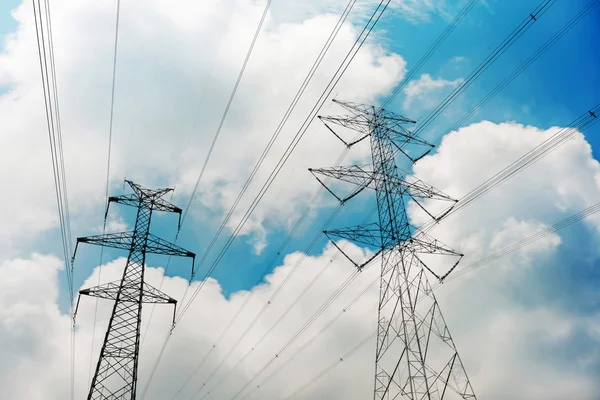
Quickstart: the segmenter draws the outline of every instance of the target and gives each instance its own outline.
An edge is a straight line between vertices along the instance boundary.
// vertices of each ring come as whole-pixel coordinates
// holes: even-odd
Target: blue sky
[[[600,60],[600,51],[592,39],[600,34],[600,27],[596,22],[600,17],[600,8],[596,7],[563,38],[552,47],[472,118],[470,122],[486,119],[495,122],[511,120],[544,128],[566,124],[599,102],[596,91],[589,88],[600,88],[600,76],[596,73]],[[468,75],[511,30],[536,6],[538,2],[506,1],[490,1],[475,6],[468,15],[421,70],[436,79],[454,80]],[[424,135],[437,139],[442,131],[486,94],[584,6],[588,1],[578,0],[573,2],[559,1],[538,21],[451,106]],[[245,237],[237,239],[213,275],[221,284],[226,294],[242,289],[250,289],[261,277],[263,272],[280,263],[270,263],[276,255],[286,230],[276,226],[268,231],[269,244],[259,257],[253,254]],[[379,35],[388,50],[400,54],[406,61],[409,70],[448,24],[448,19],[438,14],[431,14],[428,21],[408,21],[397,13],[390,13],[382,22]],[[220,218],[203,221],[207,226],[187,224],[180,235],[180,244],[194,250],[201,256],[211,237],[197,233],[215,230]],[[318,218],[306,221],[285,249],[284,254],[294,251],[303,251],[332,209],[328,207],[320,210]],[[361,210],[368,200],[360,200],[359,206],[347,205],[332,226],[344,226],[345,222],[354,223],[363,219]],[[81,249],[76,265],[78,282],[82,282],[89,272],[97,249]],[[17,27],[9,13],[18,1],[3,2],[0,14],[0,32],[10,32]],[[423,117],[430,109],[402,109],[403,95],[399,95],[389,108],[412,118]],[[167,216],[156,219],[158,234],[170,240],[174,238],[174,227],[176,223]],[[230,233],[226,232],[197,274],[201,278]],[[592,129],[585,134],[595,153],[599,139]],[[448,15],[455,15],[464,2],[445,7]],[[313,254],[320,252],[326,241],[324,236],[313,249]],[[178,268],[172,268],[168,275],[179,274]],[[55,241],[49,241],[48,250],[55,245]],[[295,171],[306,175],[308,171]],[[120,186],[112,189],[120,191]]]
[[[146,58],[131,32],[153,32],[136,37],[149,40],[155,32],[124,9],[122,43],[128,53],[123,62],[123,70],[133,69],[117,80],[114,147],[115,163],[110,190],[111,196],[122,193],[123,168],[120,164],[132,112],[128,103],[158,97],[155,103],[170,113],[152,112],[151,107],[138,115],[140,130],[155,125],[175,130],[156,139],[148,128],[147,141],[154,143],[147,157],[154,164],[179,162],[185,155],[177,135],[184,130],[181,114],[190,114],[184,106],[196,100],[196,90],[207,69],[205,60],[227,56],[215,73],[214,88],[205,108],[193,167],[172,200],[182,208],[188,202],[190,175],[194,181],[207,147],[201,147],[211,139],[243,55],[241,39],[224,45],[200,61],[202,68],[194,64],[181,66],[177,51],[192,54],[190,37],[195,22],[185,27],[187,15],[177,15],[182,26],[165,28],[165,40],[156,41]],[[542,129],[566,125],[600,102],[600,45],[600,4],[464,125],[486,121],[496,123],[513,122]],[[231,233],[228,225],[202,265],[198,264],[230,205],[216,200],[233,187],[236,193],[259,154],[239,154],[261,147],[281,116],[281,109],[252,118],[242,114],[245,107],[257,105],[273,106],[257,94],[272,91],[278,103],[286,103],[285,95],[265,84],[278,78],[259,60],[251,59],[227,124],[190,215],[182,229],[177,244],[197,253],[197,280],[202,279]],[[72,48],[93,49],[86,55],[63,54],[57,40],[57,67],[66,91],[64,125],[69,139],[81,146],[67,162],[75,181],[82,183],[77,168],[81,159],[90,158],[89,179],[94,189],[75,190],[73,236],[97,235],[104,211],[98,200],[82,201],[80,195],[103,192],[105,153],[105,137],[93,136],[107,126],[112,39],[96,43],[91,39],[111,36],[113,27],[93,25]],[[578,223],[559,232],[560,242],[552,249],[526,255],[529,267],[516,271],[507,269],[514,261],[499,261],[489,266],[491,280],[503,271],[513,271],[492,283],[514,308],[523,311],[547,307],[575,318],[587,318],[600,313],[600,253],[597,249],[598,228],[591,223]],[[290,185],[306,185],[309,167],[332,166],[343,145],[323,144],[332,153],[313,165],[302,159],[291,159],[258,211],[278,216],[261,219],[259,226],[266,231],[266,246],[258,255],[255,249],[257,230],[236,239],[211,276],[218,281],[226,298],[241,290],[249,291],[293,252],[305,252],[317,234],[317,240],[307,254],[319,259],[328,240],[319,230],[334,210],[334,199],[326,192],[285,247],[281,246],[302,209],[295,201],[300,197],[289,197]],[[387,108],[419,122],[464,78],[538,5],[540,1],[488,0],[479,2],[416,76],[415,81],[426,75],[445,86],[410,100],[404,91]],[[575,189],[568,185],[581,179],[582,185],[593,186],[593,177],[559,176],[552,192],[548,188],[556,171],[548,161],[548,172],[534,167],[519,184],[506,183],[481,200],[483,205],[466,217],[452,218],[440,226],[440,235],[451,237],[453,229],[461,233],[453,247],[465,252],[469,249],[481,257],[496,249],[493,244],[504,220],[494,220],[494,213],[511,215],[523,223],[550,225],[584,208],[583,203],[569,202],[558,195],[579,190],[587,196],[586,187]],[[425,138],[433,142],[587,4],[586,0],[559,0],[423,133]],[[389,10],[370,44],[384,48],[384,56],[400,55],[409,71],[467,1],[431,1],[432,8],[406,1],[424,13],[422,18],[406,16],[401,9]],[[498,147],[486,147],[477,141],[470,150],[454,155],[459,165],[466,165],[473,158],[472,170],[486,170],[486,158],[491,164],[516,142],[530,144],[525,137],[531,133],[523,127],[523,137],[511,136],[493,141]],[[345,205],[329,227],[338,228],[358,224],[375,206],[373,193],[365,191]],[[25,257],[32,252],[60,255],[58,228],[43,229],[10,254],[15,257]],[[100,248],[82,244],[75,263],[75,287],[81,286],[99,263]],[[584,334],[547,356],[577,363],[594,343]],[[171,214],[153,216],[153,232],[166,240],[175,240],[177,218]],[[9,14],[20,2],[13,0],[0,3],[0,36],[15,31],[18,26]],[[136,160],[147,173],[139,178],[173,184],[166,179],[176,174]],[[600,123],[583,132],[595,159],[600,161]],[[420,162],[434,167],[429,177],[434,180],[461,170],[441,165],[441,156]],[[189,278],[190,260],[172,259],[166,276]],[[337,91],[353,93],[353,87],[375,86],[379,78],[365,75],[359,83],[343,79]],[[467,192],[489,176],[454,176],[461,191]],[[113,16],[100,5],[72,23],[82,29],[96,20],[94,13]],[[131,228],[135,214],[123,206],[112,205],[111,219],[120,217]],[[83,59],[104,68],[89,74],[69,67]],[[258,129],[262,134],[231,147],[240,131]],[[65,313],[69,305],[64,278],[61,274],[60,309]],[[156,76],[137,68],[138,61],[158,64]],[[269,35],[269,45],[294,30],[288,26]],[[305,152],[307,156],[322,143],[307,134]],[[464,288],[464,296],[476,299],[486,288]],[[106,250],[103,263],[126,255],[122,252]],[[331,134],[316,120],[311,131],[325,136]],[[150,257],[148,265],[165,266],[167,257]],[[160,157],[163,147],[171,144],[169,134],[177,144],[166,149],[174,160]],[[482,124],[465,130],[465,135],[475,130],[492,135]],[[238,24],[243,32],[253,29],[254,20]],[[370,47],[368,72],[377,71]],[[281,141],[286,142],[294,132],[295,125],[286,130]],[[134,85],[148,90],[137,97],[132,95]],[[585,373],[600,372],[598,362]],[[543,342],[535,351],[550,352]],[[372,89],[381,102],[387,96]],[[145,148],[133,148],[132,159]],[[229,185],[229,174],[241,175]],[[82,95],[71,87],[86,87]],[[135,55],[131,48],[139,48],[143,56]],[[322,115],[333,109],[327,102]],[[515,151],[503,163],[514,161]],[[73,130],[84,139],[77,143]],[[353,23],[358,27],[362,20],[356,16]],[[281,69],[289,68],[282,56]],[[486,221],[493,221],[499,226],[486,226]],[[285,214],[287,203],[294,212]],[[486,282],[484,278],[474,278],[473,282]],[[231,166],[222,161],[231,156]],[[581,158],[588,167],[593,161]],[[149,82],[132,82],[138,77]],[[85,91],[93,100],[86,102]],[[299,77],[306,71],[293,71]],[[261,82],[261,73],[269,78]],[[557,166],[563,159],[553,159]]]
[[[600,28],[596,22],[600,16],[600,8],[596,7],[564,37],[553,46],[473,117],[470,123],[484,119],[496,122],[511,120],[544,128],[565,125],[599,102],[598,93],[589,88],[600,88],[600,76],[596,73],[600,60],[600,50],[591,42],[600,32]],[[466,76],[537,4],[537,2],[509,2],[491,1],[488,7],[478,4],[423,68],[421,72],[451,80]],[[446,127],[469,109],[471,105],[484,96],[585,5],[587,1],[567,2],[558,1],[549,11],[461,96],[454,113],[446,112],[426,134],[437,138],[441,129]],[[388,49],[402,55],[410,68],[447,25],[448,21],[439,16],[433,16],[430,23],[410,23],[395,14],[384,20],[385,38]],[[226,290],[246,289],[259,278],[256,274],[265,261],[271,259],[278,249],[283,230],[270,233],[273,239],[260,257],[245,258],[248,248],[239,240],[215,275]],[[313,222],[303,235],[296,235],[286,250],[303,250],[326,216],[332,211],[328,208],[320,213],[322,217]],[[332,226],[343,226],[346,221],[357,223],[357,219],[351,216],[347,206]],[[595,151],[600,139],[596,135],[597,128],[584,133]],[[422,115],[411,115],[401,108],[402,96],[398,96],[392,109],[414,119]],[[236,264],[236,259],[244,260],[242,264],[250,266],[237,269],[235,274],[229,274],[228,263]],[[459,63],[449,61],[454,57],[465,57]],[[322,246],[316,245],[314,251],[320,252]]]

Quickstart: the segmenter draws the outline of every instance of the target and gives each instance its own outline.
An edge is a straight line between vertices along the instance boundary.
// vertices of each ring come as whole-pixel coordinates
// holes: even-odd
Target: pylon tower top
[[[454,199],[399,168],[395,159],[397,155],[402,155],[414,164],[433,149],[432,145],[412,133],[407,127],[416,122],[381,108],[333,100],[351,114],[347,116],[319,117],[330,131],[349,148],[369,137],[373,165],[309,169],[319,182],[343,204],[365,189],[373,189],[376,195],[378,218],[377,222],[325,232],[339,250],[343,252],[333,239],[342,238],[377,249],[375,256],[366,262],[359,265],[346,255],[360,270],[377,256],[382,259],[378,315],[374,400],[406,398],[412,400],[475,399],[474,393],[428,280],[426,271],[441,281],[456,267],[463,255],[428,235],[425,231],[411,226],[406,209],[407,202],[413,201],[436,222],[442,219],[456,203]],[[422,260],[425,254],[445,255],[457,261],[445,272],[437,272]],[[355,188],[345,196],[338,195],[323,182],[322,177],[332,178],[353,184]],[[438,216],[431,213],[424,204],[424,199],[448,202],[450,206]],[[329,125],[336,125],[356,131],[359,136],[349,141],[345,140]]]
[[[76,252],[79,243],[84,243],[114,248],[128,251],[128,256],[121,280],[82,290],[78,294],[113,300],[114,305],[88,396],[88,400],[108,399],[113,400],[136,400],[142,304],[147,303],[177,304],[176,300],[145,282],[144,277],[146,255],[149,253],[192,258],[192,272],[193,274],[195,254],[150,233],[150,222],[154,211],[177,213],[181,222],[182,209],[163,199],[166,194],[173,190],[169,188],[157,189],[148,189],[130,181],[126,181],[132,189],[133,194],[109,197],[105,217],[111,203],[117,203],[137,208],[137,213],[134,230],[130,231],[77,238]]]

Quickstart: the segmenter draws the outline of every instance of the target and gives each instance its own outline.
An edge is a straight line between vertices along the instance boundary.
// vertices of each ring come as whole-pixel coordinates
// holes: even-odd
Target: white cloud
[[[597,316],[572,315],[550,303],[538,306],[523,304],[507,293],[522,290],[531,291],[538,282],[514,272],[535,267],[561,249],[559,236],[550,236],[516,255],[438,289],[440,305],[478,396],[494,400],[562,399],[569,396],[584,400],[596,399],[600,391],[596,377],[598,358]],[[587,144],[580,135],[536,165],[440,225],[432,234],[467,254],[465,265],[534,231],[597,198],[598,163],[592,160]],[[14,260],[0,264],[0,286],[0,342],[5,345],[0,365],[0,398],[63,399],[69,394],[68,349],[69,320],[56,307],[58,259],[34,255],[30,260]],[[208,386],[213,386],[282,316],[286,317],[213,394],[215,398],[229,398],[277,351],[354,269],[331,245],[321,255],[309,256],[244,341]],[[437,154],[423,159],[415,169],[421,178],[458,197],[553,132],[512,124],[493,124],[485,122],[461,129],[445,139]],[[164,399],[172,395],[210,348],[237,309],[247,298],[249,291],[238,292],[226,301],[217,282],[210,279],[173,335],[147,399]],[[248,398],[281,399],[298,388],[310,377],[334,361],[375,328],[376,291],[371,291],[288,367]],[[336,397],[358,399],[370,396],[373,386],[372,347],[370,343],[296,398],[301,399]],[[200,386],[303,255],[296,252],[287,256],[282,267],[266,278],[266,283],[255,288],[245,311],[207,361],[182,399]],[[80,304],[77,339],[77,396],[84,397],[87,386],[93,300],[85,297]],[[140,368],[140,385],[142,389],[170,325],[171,309],[159,306],[155,312],[153,325],[144,345]],[[377,266],[365,270],[336,303],[302,336],[296,346],[306,341],[377,275]],[[165,278],[163,290],[178,299],[185,293],[187,282],[180,278]],[[104,266],[103,281],[117,279],[122,268],[123,258]],[[583,340],[594,344],[585,360],[566,350]],[[105,331],[110,302],[100,301],[97,333]],[[287,310],[298,294],[323,270],[323,274],[296,307]],[[148,282],[158,287],[163,270],[151,267],[147,271]],[[296,347],[292,347],[264,375],[276,369]],[[346,248],[355,256],[366,256],[351,244]],[[95,285],[97,269],[82,286]],[[144,318],[150,314],[146,306]]]
[[[110,194],[120,193],[124,176],[148,186],[177,185],[176,202],[185,203],[193,187],[265,3],[248,0],[202,2],[180,1],[177,6],[166,7],[162,1],[150,1],[141,9],[129,3],[122,3],[117,69]],[[344,4],[340,2],[324,4],[307,4],[311,11],[291,18],[280,4],[269,14],[196,197],[192,216],[216,224],[229,208],[335,24]],[[107,0],[86,4],[71,0],[52,2],[54,38],[70,204],[75,232],[82,232],[101,220],[104,192],[115,15],[115,2]],[[56,228],[57,223],[36,48],[34,24],[29,2],[14,11],[19,30],[7,37],[6,46],[0,57],[0,83],[12,89],[0,97],[5,173],[0,176],[2,186],[15,189],[6,198],[0,213],[5,229],[0,232],[0,242],[9,249],[45,230]],[[285,227],[318,187],[305,171],[309,166],[330,164],[343,149],[317,122],[309,130],[242,233],[253,234],[258,247],[265,245],[264,222]],[[228,227],[235,226],[264,182],[360,32],[358,22],[364,15],[357,12],[346,22],[238,208]],[[374,43],[365,43],[335,91],[341,97],[370,102],[389,90],[405,73],[405,60]],[[212,68],[205,100],[199,108],[201,92]],[[371,9],[365,2],[359,8],[363,13]]]
[[[176,203],[184,203],[196,178],[263,5],[250,0],[168,3],[152,0],[142,8],[123,1],[119,55],[111,191],[119,193],[123,174],[148,186],[177,183]],[[525,307],[506,292],[528,290],[536,285],[517,272],[534,269],[562,249],[559,235],[552,235],[519,253],[440,289],[439,301],[479,397],[491,399],[595,399],[600,392],[594,373],[598,367],[597,325],[593,318],[571,315],[551,305]],[[211,221],[226,212],[338,17],[323,11],[340,10],[333,0],[322,6],[308,3],[306,12],[298,14],[275,8],[267,20],[195,203],[194,217]],[[87,232],[101,220],[105,203],[104,184],[115,1],[80,2],[64,0],[51,2],[71,208],[75,231]],[[15,13],[20,29],[9,38],[0,59],[0,83],[13,89],[0,97],[3,172],[0,181],[12,194],[2,197],[0,243],[14,252],[19,240],[34,241],[38,233],[57,227],[30,4],[25,2]],[[432,234],[466,254],[464,265],[598,201],[600,180],[599,167],[581,134],[545,159],[439,226]],[[0,263],[0,398],[66,399],[69,392],[69,318],[58,309],[60,261],[52,256],[33,255]],[[458,198],[557,130],[482,122],[462,129],[445,138],[437,154],[423,159],[416,166],[417,177]],[[320,255],[310,257],[224,367],[232,367],[285,312],[285,320],[216,393],[215,399],[234,393],[353,271],[346,261],[329,262],[338,252],[330,246]],[[206,352],[249,292],[235,293],[226,301],[216,280],[209,280],[173,337],[148,399],[163,399],[173,393]],[[330,165],[342,149],[337,140],[316,124],[308,133],[243,233],[250,234],[258,251],[268,239],[267,223],[286,226],[317,187],[305,168]],[[279,399],[299,387],[307,377],[334,361],[374,328],[376,293],[370,293],[276,379],[258,391],[256,397]],[[370,43],[362,49],[336,91],[341,99],[371,103],[406,74],[404,59]],[[250,199],[255,194],[359,32],[350,22],[344,26],[326,61],[247,194]],[[373,346],[367,346],[298,398],[363,398],[371,395]],[[294,252],[253,294],[247,309],[193,382],[199,386],[302,255]],[[84,397],[87,387],[94,300],[83,299],[79,310],[76,361],[76,396]],[[142,353],[140,383],[143,387],[170,325],[171,309],[160,307]],[[407,87],[410,107],[417,101],[422,105],[459,82],[424,75]],[[366,271],[326,314],[332,317],[376,275],[376,267]],[[596,344],[585,360],[556,354],[584,337]],[[166,278],[163,291],[180,299],[188,283],[182,278]],[[100,300],[96,340],[101,341],[111,304]],[[212,65],[213,70],[207,98],[200,109],[196,131],[192,131],[200,94]],[[326,267],[325,271],[299,305],[287,313],[292,300]],[[103,281],[118,279],[123,258],[104,266]],[[148,281],[158,287],[163,269],[148,268]],[[123,229],[124,218],[110,219],[110,228]],[[328,318],[324,316],[306,334],[318,332]],[[98,273],[96,269],[83,286],[94,286]],[[419,225],[419,213],[411,208],[411,218]],[[364,158],[366,153],[351,153],[355,160]],[[416,8],[417,2],[403,2],[403,6]],[[248,207],[248,198],[240,204],[240,211]],[[236,212],[230,228],[242,217]]]
[[[406,110],[416,106],[413,104],[418,102],[418,109],[424,109],[431,108],[436,105],[442,96],[447,94],[448,90],[455,88],[464,80],[461,78],[451,81],[440,78],[434,79],[428,74],[424,74],[417,80],[410,81],[403,90],[406,97],[403,103],[403,108]]]
[[[403,18],[413,23],[419,23],[430,22],[432,15],[437,14],[449,22],[453,17],[453,16],[447,6],[446,1],[440,0],[400,0],[395,6]]]

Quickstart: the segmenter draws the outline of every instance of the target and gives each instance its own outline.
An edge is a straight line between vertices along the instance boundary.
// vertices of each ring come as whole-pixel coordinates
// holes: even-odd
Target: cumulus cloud
[[[142,6],[122,2],[111,191],[118,193],[124,176],[150,186],[177,183],[176,202],[187,201],[264,4],[248,0],[168,3],[152,0]],[[12,194],[2,198],[0,240],[4,262],[0,263],[0,398],[61,399],[69,398],[70,318],[58,308],[60,260],[50,255],[13,256],[21,239],[33,245],[38,234],[57,227],[30,3],[24,3],[14,13],[19,29],[8,37],[0,59],[0,85],[9,89],[0,96],[4,166],[0,181]],[[545,262],[566,248],[564,238],[555,233],[498,263],[439,288],[440,304],[478,396],[490,399],[596,399],[600,392],[596,379],[599,360],[597,315],[573,315],[553,304],[527,305],[513,294],[534,288],[539,282],[523,271],[544,272]],[[335,23],[342,2],[306,3],[299,14],[277,5],[269,15],[193,207],[193,218],[213,222],[227,211]],[[114,27],[114,1],[83,2],[64,0],[51,2],[71,210],[76,232],[92,232],[104,210],[104,186]],[[581,134],[560,149],[436,228],[432,234],[467,255],[462,264],[468,264],[598,201],[600,180],[599,167]],[[239,306],[248,300],[247,308],[180,397],[189,396],[202,385],[304,254],[292,253],[260,286],[225,297],[219,283],[210,278],[172,337],[146,399],[170,398],[213,345]],[[248,335],[206,387],[211,387],[247,354],[251,353],[211,395],[218,399],[233,395],[354,271],[331,244],[321,254],[310,255]],[[458,198],[555,132],[518,124],[481,122],[447,135],[437,153],[420,160],[414,171],[419,178]],[[305,168],[331,164],[341,150],[339,143],[321,127],[312,126],[243,232],[259,252],[268,240],[267,225],[286,226],[317,187]],[[279,400],[299,388],[312,375],[341,356],[375,328],[376,291],[370,291],[310,347],[252,396]],[[343,99],[369,103],[388,91],[405,75],[405,60],[374,43],[366,43],[334,93]],[[333,47],[238,209],[245,210],[358,34],[357,22],[364,15],[356,15],[343,27]],[[371,395],[373,384],[373,344],[369,344],[296,398],[364,398]],[[99,300],[94,348],[92,342],[94,299],[83,298],[79,309],[75,347],[76,397],[86,396],[90,361],[95,362],[112,303]],[[144,387],[171,324],[172,309],[157,306],[151,330],[145,338],[140,367],[140,388]],[[377,265],[366,270],[278,362],[282,363],[377,276]],[[422,105],[460,83],[424,75],[407,86],[407,106]],[[183,302],[201,284],[195,281],[188,291],[185,279],[166,277],[162,290]],[[117,280],[124,266],[122,257],[102,267],[102,282]],[[148,268],[147,281],[158,287],[164,275],[163,268]],[[124,229],[127,217],[110,215],[109,229]],[[585,356],[567,351],[582,342],[593,344]],[[411,206],[410,217],[417,226],[425,220],[417,208]],[[95,286],[99,273],[97,268],[81,287]],[[350,244],[347,251],[360,258],[368,253]],[[363,161],[368,153],[358,152],[344,162]],[[308,285],[313,285],[299,303],[287,310]],[[399,5],[415,9],[418,3],[405,0]],[[144,307],[144,330],[152,308]],[[232,227],[242,218],[238,211],[228,226]],[[598,219],[591,218],[587,226],[598,227]],[[422,9],[411,15],[424,20]],[[252,350],[253,346],[267,333],[267,338]],[[205,83],[208,95],[200,101]],[[434,2],[420,2],[431,10]]]
[[[181,1],[167,8],[162,1],[150,1],[142,9],[130,3],[122,3],[117,68],[110,192],[120,192],[124,176],[147,186],[176,185],[176,202],[186,202],[195,183],[264,6],[264,2],[227,0],[203,2]],[[195,199],[191,215],[199,220],[217,223],[229,209],[324,44],[343,9],[343,2],[307,3],[308,11],[287,14],[279,4],[269,13]],[[115,1],[105,0],[89,4],[68,0],[60,0],[52,3],[54,42],[70,204],[74,230],[81,231],[92,222],[96,226],[103,208],[115,19]],[[0,84],[10,89],[0,96],[0,116],[3,122],[5,172],[0,177],[3,187],[23,189],[6,198],[1,216],[6,228],[0,234],[0,240],[6,248],[57,226],[53,190],[37,55],[33,15],[26,1],[13,12],[19,28],[5,38],[5,49],[0,55]],[[258,249],[265,244],[265,220],[273,226],[284,226],[294,219],[317,186],[305,171],[310,166],[331,163],[341,150],[335,140],[317,124],[313,124],[241,234],[253,235]],[[371,8],[368,1],[354,11],[342,29],[233,216],[227,227],[235,227],[254,196],[258,192],[360,32],[360,21]],[[405,75],[405,60],[373,42],[365,43],[335,91],[338,96],[371,103]]]
[[[598,358],[597,315],[573,315],[551,304],[527,305],[510,293],[531,289],[539,281],[517,272],[533,268],[543,271],[539,264],[563,249],[560,236],[552,235],[514,255],[437,290],[439,302],[478,397],[493,399],[596,399],[600,391],[597,381]],[[309,256],[251,331],[211,380],[206,380],[304,254],[292,253],[261,285],[225,298],[218,283],[210,278],[174,332],[146,399],[170,398],[216,342],[224,326],[251,294],[246,309],[178,398],[189,398],[205,381],[210,389],[250,351],[249,355],[208,398],[230,398],[255,374],[354,270],[331,244],[321,254]],[[465,264],[528,235],[594,199],[599,189],[595,181],[599,166],[591,157],[589,146],[580,135],[536,165],[440,225],[431,233],[465,253]],[[69,386],[68,357],[69,318],[59,312],[56,305],[59,259],[35,255],[28,259],[8,261],[0,265],[1,285],[0,342],[6,346],[0,367],[3,371],[0,392],[3,398],[58,399],[66,398]],[[459,197],[555,131],[512,124],[494,124],[485,122],[468,126],[446,137],[437,154],[424,158],[414,170],[423,179]],[[247,398],[281,399],[299,389],[310,377],[339,358],[375,328],[376,286],[306,350]],[[295,398],[304,399],[335,397],[357,399],[370,396],[373,385],[373,343],[369,343]],[[94,301],[85,297],[80,304],[76,340],[76,395],[86,395]],[[319,330],[378,275],[377,264],[364,271],[318,321],[266,371],[263,377],[275,371],[297,348]],[[145,339],[140,368],[140,388],[144,387],[170,325],[172,309],[157,306],[151,329]],[[184,279],[166,277],[162,290],[180,300],[188,285]],[[118,279],[125,259],[119,259],[103,267],[102,281]],[[99,301],[97,332],[104,332],[110,310],[110,302]],[[158,286],[163,274],[163,268],[147,268],[148,283]],[[593,345],[584,358],[567,350],[584,341]],[[364,250],[348,243],[345,248],[354,257],[368,257]],[[524,210],[516,206],[515,191],[528,199]],[[96,285],[97,268],[83,286]],[[311,283],[311,287],[293,308],[288,308]],[[199,283],[195,281],[187,292],[188,298]],[[420,217],[414,209],[410,215],[416,223]],[[22,354],[10,350],[15,348],[32,350]],[[144,307],[146,325],[151,307]],[[96,353],[102,335],[96,334]],[[266,339],[255,345],[267,333]]]
[[[419,109],[426,109],[431,108],[437,104],[441,96],[445,95],[451,89],[456,88],[464,80],[460,78],[450,81],[440,77],[436,79],[432,78],[430,74],[423,74],[419,79],[409,82],[403,90],[406,97],[403,103],[404,110],[407,110],[416,105],[413,103],[418,103]]]

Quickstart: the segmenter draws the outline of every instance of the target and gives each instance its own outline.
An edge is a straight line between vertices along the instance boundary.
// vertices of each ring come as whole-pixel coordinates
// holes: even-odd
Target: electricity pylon
[[[325,232],[335,245],[334,238],[346,239],[377,249],[376,254],[382,257],[378,319],[374,400],[405,398],[413,400],[472,399],[476,398],[460,358],[428,281],[428,273],[441,282],[456,266],[463,256],[410,224],[405,207],[411,200],[437,222],[444,217],[457,201],[401,170],[394,159],[401,154],[414,163],[431,151],[434,146],[417,137],[404,127],[415,122],[380,108],[333,100],[350,112],[350,116],[330,117],[319,117],[330,131],[349,147],[370,137],[372,166],[358,166],[310,169],[319,182],[343,204],[366,188],[375,189],[379,222]],[[337,179],[355,186],[346,196],[339,196],[321,180],[319,176]],[[428,254],[452,256],[456,261],[444,272],[425,262]],[[426,199],[446,201],[451,205],[444,212],[435,217],[422,203]],[[333,124],[356,131],[359,135],[352,141],[347,141],[328,124]],[[413,147],[426,149],[412,157]],[[344,254],[361,270],[367,263],[359,265]]]
[[[109,197],[105,217],[108,212],[108,206],[113,202],[138,208],[134,231],[77,238],[77,244],[85,243],[130,251],[121,280],[79,291],[80,295],[86,295],[115,301],[109,323],[87,399],[92,400],[106,399],[115,400],[135,400],[137,385],[142,303],[152,303],[173,304],[176,308],[176,300],[144,282],[145,261],[147,253],[196,258],[195,254],[149,233],[152,213],[157,211],[178,213],[181,222],[181,209],[162,199],[163,196],[173,190],[168,188],[152,190],[144,188],[130,181],[126,181],[133,190],[133,194]]]

